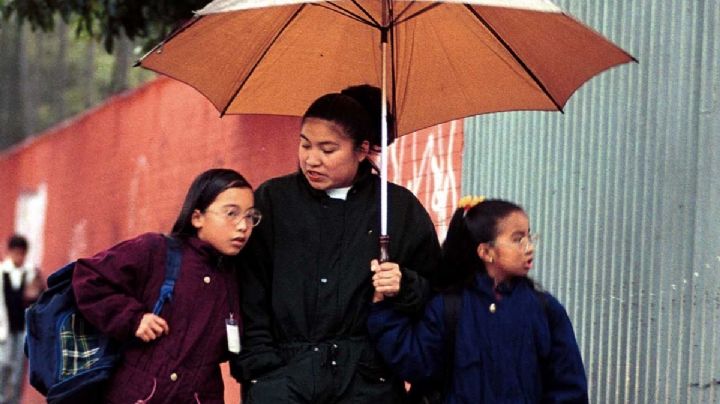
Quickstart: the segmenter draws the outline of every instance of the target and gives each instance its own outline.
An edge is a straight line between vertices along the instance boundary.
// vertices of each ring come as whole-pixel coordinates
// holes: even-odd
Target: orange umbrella
[[[636,59],[547,0],[474,0],[464,1],[348,0],[327,1],[271,0],[216,0],[207,5],[187,24],[138,61],[141,66],[189,84],[207,97],[222,114],[268,114],[300,116],[317,97],[352,85],[366,83],[380,87],[395,115],[397,133],[401,135],[442,122],[483,113],[520,110],[561,110],[572,93],[593,76],[609,68]],[[381,233],[386,234],[386,191],[383,185],[381,209]],[[381,177],[386,178],[387,164],[383,147],[381,154]]]

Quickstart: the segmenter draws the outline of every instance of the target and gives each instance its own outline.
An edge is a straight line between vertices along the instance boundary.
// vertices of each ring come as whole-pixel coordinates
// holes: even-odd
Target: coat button
[[[490,314],[491,313],[495,313],[496,311],[496,307],[495,303],[491,303],[489,307]]]
[[[170,376],[170,380],[174,382],[177,381],[178,377],[179,376],[175,373],[172,373]]]
[[[203,281],[205,284],[209,284],[211,282],[211,278],[209,276],[205,276],[203,279]]]

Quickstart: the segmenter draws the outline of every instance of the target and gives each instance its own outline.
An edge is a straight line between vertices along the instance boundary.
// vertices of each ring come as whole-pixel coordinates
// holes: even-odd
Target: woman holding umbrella
[[[389,372],[368,340],[366,322],[373,293],[371,263],[379,254],[379,180],[367,156],[380,144],[380,89],[365,85],[347,88],[340,93],[326,94],[312,103],[303,116],[298,153],[300,171],[264,182],[256,191],[256,207],[262,211],[264,218],[244,253],[240,280],[244,321],[243,347],[240,356],[231,365],[232,374],[243,384],[244,403],[383,403],[400,402],[404,394],[404,383]],[[439,261],[439,243],[429,215],[409,190],[389,183],[389,235],[392,239],[388,262],[374,265],[380,289],[398,310],[411,315],[421,312],[430,289],[428,279]]]

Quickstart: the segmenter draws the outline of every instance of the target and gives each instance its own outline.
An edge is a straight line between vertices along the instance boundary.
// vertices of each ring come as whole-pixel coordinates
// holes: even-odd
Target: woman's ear
[[[358,161],[361,162],[368,156],[370,147],[369,141],[365,140],[357,147],[357,153]]]
[[[192,214],[191,217],[191,223],[196,229],[200,229],[203,227],[205,218],[204,216],[199,210],[195,209]]]

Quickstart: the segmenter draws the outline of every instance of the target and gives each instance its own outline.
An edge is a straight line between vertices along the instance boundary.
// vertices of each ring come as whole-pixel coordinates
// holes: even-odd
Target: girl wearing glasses
[[[90,258],[78,260],[73,277],[73,287],[79,309],[90,323],[123,344],[123,358],[103,394],[95,398],[101,403],[170,403],[181,402],[224,403],[224,389],[219,363],[228,360],[231,352],[238,352],[239,295],[235,272],[229,260],[243,249],[262,215],[253,208],[254,200],[251,185],[238,173],[229,169],[211,169],[197,176],[190,187],[172,231],[172,238],[180,243],[181,263],[172,298],[166,302],[158,315],[152,312],[165,276],[165,265],[169,240],[160,233],[147,233],[121,243]]]
[[[381,293],[376,293],[368,324],[370,332],[386,362],[405,379],[419,386],[435,386],[443,403],[588,403],[587,384],[582,361],[571,323],[563,306],[549,292],[541,291],[527,275],[532,268],[537,236],[531,235],[528,217],[521,207],[503,200],[488,200],[459,208],[452,218],[443,247],[443,273],[447,274],[448,292],[433,297],[420,320],[413,321],[388,305]],[[430,394],[429,389],[412,389],[415,394]]]

